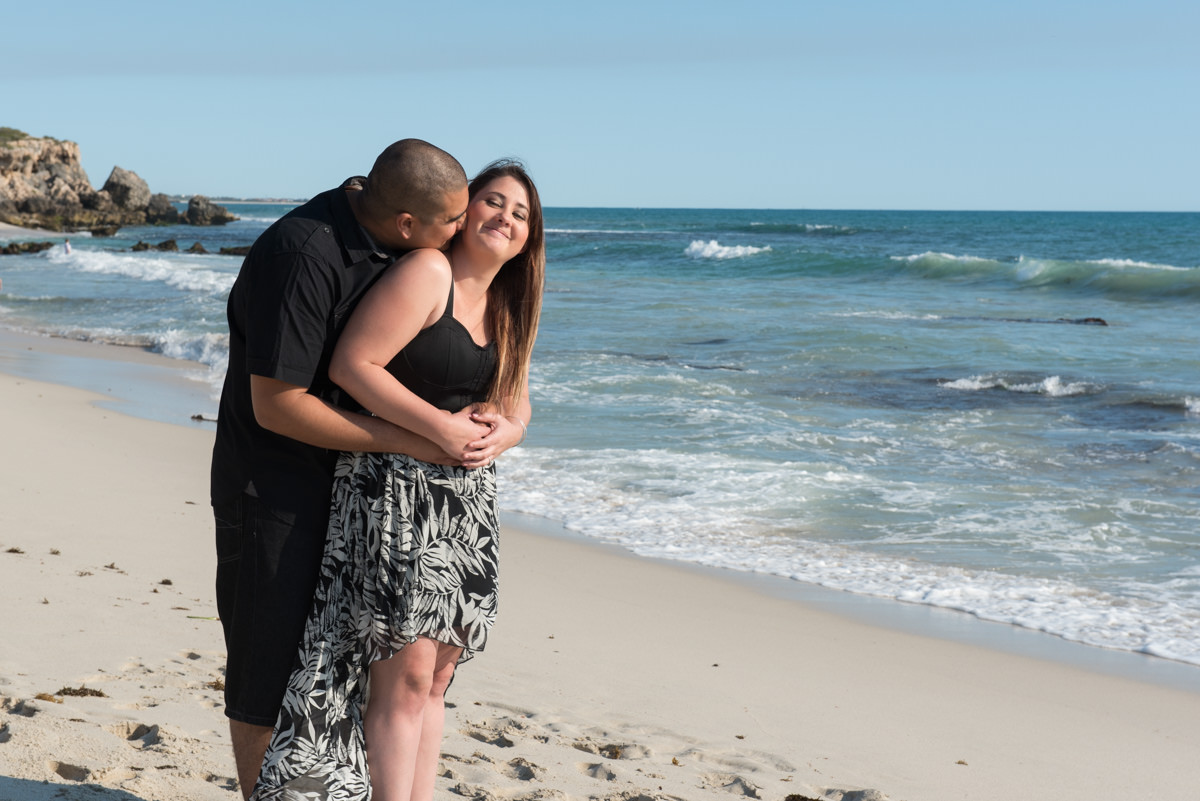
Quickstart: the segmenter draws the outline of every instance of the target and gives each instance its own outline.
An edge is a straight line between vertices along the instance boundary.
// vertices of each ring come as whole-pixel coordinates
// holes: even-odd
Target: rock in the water
[[[37,253],[54,247],[54,242],[45,241],[43,242],[11,242],[0,248],[0,255],[15,255],[25,253]]]
[[[181,220],[181,215],[179,211],[164,193],[158,193],[151,196],[147,208],[147,222],[156,225],[169,225],[178,224]]]
[[[204,196],[196,195],[190,198],[186,215],[187,222],[192,225],[204,226],[217,225],[223,225],[237,219],[222,206],[214,203]]]
[[[131,251],[138,252],[153,250],[164,252],[177,252],[179,249],[176,240],[170,239],[154,245],[150,244],[140,240],[131,247]]]
[[[19,226],[60,231],[87,230],[98,236],[109,236],[121,227],[130,225],[190,223],[196,225],[220,225],[237,219],[225,209],[199,196],[192,199],[187,215],[181,215],[164,194],[153,195],[145,181],[131,171],[115,166],[101,191],[94,190],[81,164],[78,144],[70,141],[33,137],[15,129],[0,127],[0,221]]]
[[[108,179],[100,191],[107,192],[115,206],[126,211],[145,212],[151,199],[151,192],[146,182],[134,173],[115,165]]]

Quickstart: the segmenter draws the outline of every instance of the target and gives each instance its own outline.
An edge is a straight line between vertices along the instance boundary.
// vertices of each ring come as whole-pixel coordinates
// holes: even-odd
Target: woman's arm
[[[386,370],[387,364],[424,328],[436,321],[444,311],[452,280],[449,264],[442,253],[432,250],[418,250],[408,255],[388,269],[357,306],[335,348],[329,368],[329,376],[367,409],[385,420],[433,441],[454,459],[462,460],[470,454],[469,444],[487,433],[486,427],[463,414],[452,415],[433,406],[415,395]]]

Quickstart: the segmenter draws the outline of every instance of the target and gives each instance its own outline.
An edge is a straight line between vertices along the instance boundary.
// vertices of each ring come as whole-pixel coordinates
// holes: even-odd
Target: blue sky
[[[98,188],[115,164],[140,174],[156,192],[234,196],[307,197],[369,167],[378,151],[399,137],[423,137],[456,155],[470,174],[497,156],[519,156],[527,162],[548,205],[741,208],[999,209],[1200,211],[1200,3],[1193,0],[944,2],[935,0],[742,2],[459,2],[447,4],[388,2],[317,3],[306,0],[70,3],[26,3],[5,11],[4,66],[0,76],[0,125],[78,142],[89,177]]]

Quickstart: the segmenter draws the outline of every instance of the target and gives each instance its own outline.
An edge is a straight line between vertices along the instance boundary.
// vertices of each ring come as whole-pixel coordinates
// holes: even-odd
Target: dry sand
[[[22,239],[32,237],[39,237],[43,236],[53,239],[60,237],[70,236],[72,234],[39,229],[33,229],[16,226],[8,223],[0,222],[0,240],[15,239]]]
[[[486,652],[463,667],[453,687],[437,799],[651,799],[808,798],[900,801],[1195,798],[1200,779],[1200,693],[988,648],[885,628],[763,592],[753,583],[627,556],[621,552],[505,526],[500,619]],[[211,426],[170,425],[125,416],[95,404],[101,395],[0,373],[0,721],[0,801],[179,799],[237,801],[221,701],[223,645],[212,599],[213,559],[207,489]]]

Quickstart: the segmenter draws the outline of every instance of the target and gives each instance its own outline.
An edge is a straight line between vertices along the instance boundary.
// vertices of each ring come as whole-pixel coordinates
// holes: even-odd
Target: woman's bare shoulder
[[[398,269],[422,273],[430,273],[450,275],[450,264],[445,253],[431,248],[422,248],[411,251],[398,259],[389,269],[394,272]]]
[[[434,249],[418,249],[404,255],[387,268],[376,285],[376,291],[384,293],[434,291],[440,293],[443,288],[448,288],[452,280],[452,273],[446,255]]]

